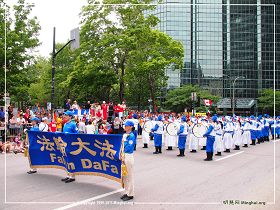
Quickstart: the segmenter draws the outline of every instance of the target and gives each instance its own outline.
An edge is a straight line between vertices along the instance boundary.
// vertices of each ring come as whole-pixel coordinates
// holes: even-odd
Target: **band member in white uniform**
[[[229,153],[232,146],[232,142],[233,142],[232,138],[233,130],[231,120],[229,116],[226,116],[225,119],[227,121],[225,121],[223,126],[224,132],[223,140],[225,149],[227,149],[224,151]]]
[[[150,123],[151,121],[145,113],[144,122],[142,126],[142,136],[143,146],[144,144],[143,148],[148,148],[149,143],[150,139],[149,132],[147,132],[144,128],[145,123],[149,121]]]
[[[250,126],[249,119],[247,118],[245,118],[245,122],[243,124],[242,128],[243,132],[242,137],[242,142],[244,146],[242,147],[248,147],[249,142],[250,144],[251,138],[250,130],[251,124]]]
[[[216,124],[215,130],[216,134],[215,136],[214,149],[217,153],[214,155],[219,156],[223,155],[221,153],[223,150],[224,152],[224,147],[222,139],[223,133],[223,124],[221,119],[218,119],[217,126]]]
[[[195,118],[191,118],[190,122],[189,131],[189,139],[190,137],[189,144],[189,148],[191,151],[189,152],[195,153],[197,152],[198,146],[198,138],[195,136],[194,135],[192,131],[194,126],[197,122],[197,119]]]
[[[234,124],[234,131],[233,138],[234,146],[235,146],[234,150],[240,150],[240,148],[242,137],[241,123],[240,122],[237,118],[236,121]]]
[[[206,142],[207,138],[205,137],[201,137],[203,138],[198,138],[199,140],[199,146],[202,147],[201,150],[206,150]],[[200,123],[207,127],[208,127],[208,124],[205,117],[202,117],[201,120],[198,120],[198,125]]]
[[[176,146],[176,144],[178,137],[177,135],[173,136],[174,135],[170,135],[166,132],[166,128],[167,126],[166,124],[165,131],[165,146],[169,147],[165,150],[171,150],[173,149],[171,148]],[[169,118],[169,123],[177,123],[176,124],[179,129],[180,125],[176,120],[174,122],[170,119]]]

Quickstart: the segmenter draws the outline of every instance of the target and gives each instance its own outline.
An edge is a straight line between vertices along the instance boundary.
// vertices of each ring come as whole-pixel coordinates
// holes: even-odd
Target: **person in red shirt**
[[[119,118],[122,118],[123,116],[124,109],[122,105],[120,104],[118,104],[119,116]]]
[[[108,106],[105,101],[104,100],[101,106],[102,111],[103,115],[103,120],[107,120],[107,118]]]
[[[55,118],[53,118],[51,123],[49,123],[49,131],[52,132],[56,132],[57,130],[56,122]]]
[[[119,116],[119,109],[117,104],[115,104],[113,108],[114,109],[114,113],[115,117]]]

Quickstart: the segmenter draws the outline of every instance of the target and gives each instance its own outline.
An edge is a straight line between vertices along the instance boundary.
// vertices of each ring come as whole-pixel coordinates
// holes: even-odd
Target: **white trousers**
[[[251,141],[251,136],[250,131],[244,131],[244,133],[242,135],[242,143],[245,144],[249,144]]]
[[[134,196],[134,159],[133,154],[129,154],[125,153],[124,162],[126,166],[127,170],[127,176],[125,176],[123,177],[125,192],[128,196]]]
[[[222,139],[222,136],[218,135],[216,135],[215,138],[214,146],[214,150],[217,152],[223,152],[224,151],[224,147]]]
[[[196,137],[192,134],[190,134],[189,147],[189,149],[193,150],[197,150],[198,148],[198,138]]]
[[[146,132],[143,128],[142,133],[142,138],[143,144],[149,144],[150,137],[148,132]]]

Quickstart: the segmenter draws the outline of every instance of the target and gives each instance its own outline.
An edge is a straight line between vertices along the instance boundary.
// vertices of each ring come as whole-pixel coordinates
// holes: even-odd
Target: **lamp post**
[[[233,82],[233,102],[232,115],[234,115],[235,107],[235,85],[236,81],[240,78],[245,79],[245,77],[243,76],[239,76],[235,78]]]
[[[72,42],[76,40],[74,39],[72,39],[67,42],[63,47],[56,52],[55,48],[56,44],[55,39],[56,36],[55,35],[56,30],[54,26],[53,33],[53,44],[52,61],[52,76],[51,93],[51,105],[53,110],[54,106],[54,102],[55,88],[55,79],[54,81],[55,75],[55,61],[57,54],[61,52],[64,48]]]

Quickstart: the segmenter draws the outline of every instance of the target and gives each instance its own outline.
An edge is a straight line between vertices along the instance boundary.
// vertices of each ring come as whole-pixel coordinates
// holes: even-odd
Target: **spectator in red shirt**
[[[123,116],[124,109],[123,106],[121,104],[118,104],[119,116],[120,120]]]
[[[57,130],[56,122],[55,118],[53,118],[51,123],[49,123],[49,131],[52,132],[56,132]]]
[[[103,114],[103,120],[107,120],[107,118],[108,106],[105,101],[104,100],[101,106],[101,107]]]
[[[119,109],[117,104],[115,104],[114,107],[114,115],[115,117],[119,116]]]

